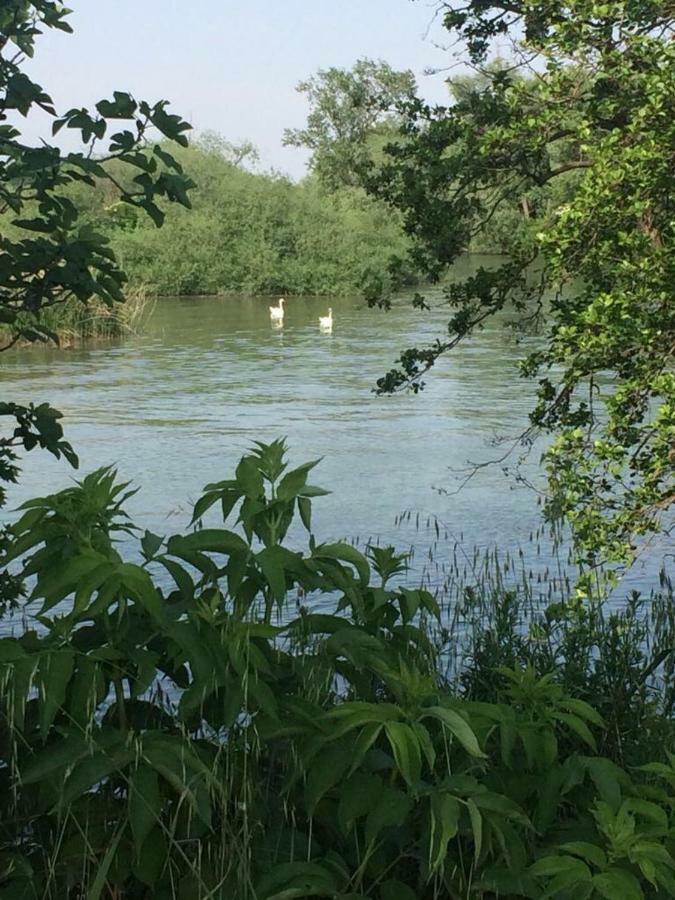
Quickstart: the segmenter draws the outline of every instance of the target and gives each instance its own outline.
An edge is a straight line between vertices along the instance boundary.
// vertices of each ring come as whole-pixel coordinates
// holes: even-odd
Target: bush
[[[39,609],[21,636],[0,639],[0,887],[3,898],[229,898],[356,897],[380,900],[441,897],[669,897],[675,892],[673,848],[675,756],[630,773],[596,752],[606,726],[595,709],[531,667],[501,669],[501,702],[464,700],[447,686],[430,624],[440,615],[432,594],[400,585],[406,559],[389,548],[370,547],[366,556],[347,543],[319,544],[311,533],[312,500],[325,492],[307,483],[313,462],[287,471],[283,441],[257,447],[240,461],[234,478],[208,486],[193,510],[194,531],[166,539],[146,532],[140,540],[138,564],[123,560],[115,536],[135,532],[123,509],[130,490],[109,470],[97,471],[69,490],[25,504],[4,548],[4,565],[19,568]],[[290,548],[287,538],[297,513],[310,535],[306,553]],[[207,522],[217,508],[224,522],[238,510],[238,531]]]
[[[109,236],[112,248],[133,284],[149,285],[159,294],[280,293],[342,295],[354,294],[373,281],[394,287],[415,280],[415,272],[410,266],[392,276],[389,270],[390,255],[405,256],[408,245],[397,216],[356,189],[345,189],[332,195],[321,190],[316,180],[308,179],[299,184],[277,174],[255,174],[238,167],[219,152],[196,144],[178,155],[187,175],[198,185],[191,192],[192,209],[177,213],[173,208],[160,232],[151,227],[129,207],[116,202],[116,198],[100,186],[96,195],[79,190],[72,197],[89,222]],[[116,179],[124,184],[124,171],[115,172]]]

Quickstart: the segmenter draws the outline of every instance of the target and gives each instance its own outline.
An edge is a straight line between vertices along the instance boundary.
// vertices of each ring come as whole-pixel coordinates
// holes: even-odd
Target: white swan
[[[284,315],[284,306],[285,300],[283,297],[278,300],[278,306],[269,306],[270,315],[271,319],[278,322],[283,321]]]
[[[319,317],[319,326],[321,330],[332,331],[333,322],[332,309],[333,308],[329,308],[328,316]]]

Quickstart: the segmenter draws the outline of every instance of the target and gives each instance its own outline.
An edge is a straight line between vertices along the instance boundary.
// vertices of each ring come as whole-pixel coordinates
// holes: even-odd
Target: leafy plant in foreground
[[[166,538],[146,532],[139,541],[140,562],[126,562],[116,535],[135,533],[122,507],[129,490],[108,469],[94,473],[69,490],[25,504],[4,551],[3,564],[19,571],[31,592],[32,628],[0,641],[0,887],[3,897],[231,898],[350,897],[373,898],[616,896],[616,885],[630,885],[636,897],[669,897],[673,886],[672,838],[675,778],[664,762],[630,774],[595,751],[605,724],[593,708],[527,668],[501,672],[509,686],[499,703],[462,700],[447,687],[427,623],[439,614],[434,598],[426,591],[391,585],[405,561],[391,549],[372,548],[368,557],[347,543],[321,544],[311,532],[312,500],[324,492],[308,482],[314,462],[288,471],[283,443],[257,444],[238,464],[233,478],[209,486],[194,508],[194,531]],[[308,548],[299,551],[296,513],[309,534]]]

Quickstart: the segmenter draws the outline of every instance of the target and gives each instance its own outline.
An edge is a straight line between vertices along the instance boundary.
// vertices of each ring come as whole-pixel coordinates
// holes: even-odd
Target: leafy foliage
[[[93,298],[109,307],[124,300],[123,289],[126,279],[105,236],[82,221],[79,211],[67,194],[73,184],[90,191],[97,179],[112,179],[106,164],[114,160],[129,171],[128,186],[121,189],[120,200],[131,208],[144,212],[159,226],[165,217],[158,204],[161,199],[189,206],[187,192],[191,185],[180,165],[162,145],[147,143],[153,130],[162,138],[186,145],[187,124],[167,110],[166,100],[152,105],[120,91],[97,104],[95,111],[72,109],[59,116],[48,93],[22,70],[26,59],[34,55],[37,39],[47,29],[71,32],[65,7],[48,0],[7,0],[0,11],[0,210],[4,223],[0,239],[0,317],[5,351],[19,341],[57,341],[57,335],[49,324],[49,311],[64,304],[86,304]],[[44,404],[36,407],[2,402],[0,415],[14,421],[13,433],[0,439],[0,481],[14,481],[17,474],[16,447],[29,450],[38,445],[76,465],[78,459],[63,437],[59,413]],[[18,122],[37,109],[52,118],[54,135],[65,128],[74,131],[83,143],[82,151],[65,153],[46,142],[34,147],[23,142]],[[13,601],[13,580],[3,582],[0,603]],[[4,500],[4,490],[0,489],[0,505]]]
[[[299,550],[295,514],[310,531],[312,500],[325,492],[308,481],[315,462],[288,469],[283,441],[257,445],[240,461],[233,478],[209,485],[193,509],[194,531],[165,538],[145,532],[140,541],[140,564],[124,561],[114,536],[135,531],[123,511],[128,490],[109,469],[94,473],[69,490],[25,504],[2,556],[30,582],[31,600],[41,610],[20,638],[0,638],[0,886],[4,897],[257,897],[478,897],[607,896],[666,897],[673,891],[672,839],[675,777],[669,756],[630,774],[595,751],[604,724],[598,713],[531,669],[504,669],[504,697],[497,703],[462,699],[448,689],[428,626],[439,616],[431,594],[394,585],[406,560],[389,548],[373,548],[368,557],[347,543],[321,544],[310,532],[307,550]]]
[[[121,204],[115,186],[99,179],[94,191],[74,191],[71,196],[84,220],[106,236],[133,284],[162,295],[181,294],[260,293],[346,295],[358,293],[365,282],[394,287],[414,279],[416,274],[410,265],[391,275],[387,267],[392,249],[404,256],[408,244],[397,218],[384,206],[348,188],[327,196],[313,177],[297,184],[280,175],[249,171],[246,167],[250,147],[234,147],[215,135],[200,135],[189,148],[175,153],[186,174],[197,184],[191,192],[192,209],[176,209],[159,232],[130,206]],[[115,164],[110,171],[121,184],[124,175]]]
[[[498,67],[480,69],[490,87],[464,93],[453,106],[431,108],[421,102],[406,105],[400,140],[387,146],[388,162],[374,169],[368,189],[404,214],[406,231],[416,240],[415,263],[437,278],[503,209],[512,209],[522,197],[556,183],[568,200],[551,208],[534,241],[527,233],[511,243],[509,261],[447,289],[447,302],[454,309],[445,334],[429,347],[409,348],[378,384],[382,392],[421,386],[424,375],[437,360],[499,310],[511,309],[523,325],[546,320],[548,333],[543,347],[522,360],[522,374],[536,380],[538,399],[531,416],[531,431],[549,431],[554,438],[545,458],[549,476],[549,517],[567,517],[588,574],[580,583],[580,599],[593,593],[593,570],[602,559],[623,567],[632,561],[641,536],[658,529],[673,500],[674,380],[672,160],[675,84],[672,4],[661,2],[489,2],[442,4],[447,29],[466,45],[473,62],[480,67],[487,60],[492,40],[505,35],[525,42],[516,52],[531,64],[532,78]],[[543,295],[553,297],[544,310]]]
[[[398,107],[414,97],[416,89],[415,79],[411,71],[397,72],[385,62],[362,59],[357,61],[351,70],[333,68],[322,70],[297,86],[297,90],[306,96],[310,107],[305,129],[287,129],[283,138],[286,144],[311,150],[310,167],[323,185],[333,190],[342,187],[356,187],[361,185],[364,168],[380,156],[384,144],[395,138],[399,119]]]

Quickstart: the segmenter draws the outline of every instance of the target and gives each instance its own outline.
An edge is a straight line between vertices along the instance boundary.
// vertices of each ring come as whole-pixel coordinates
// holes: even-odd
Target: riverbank
[[[138,334],[154,308],[157,298],[141,286],[127,291],[125,302],[109,306],[95,299],[85,304],[73,298],[42,311],[39,319],[40,325],[56,336],[60,349],[81,346],[92,341],[98,343],[114,342],[126,336]],[[19,347],[38,347],[43,342],[20,338],[14,341],[18,327],[32,327],[34,321],[19,317],[13,326],[0,325],[0,347],[12,342]]]

